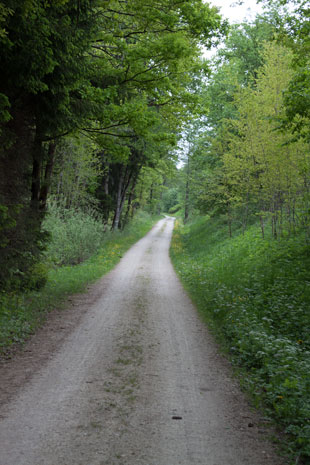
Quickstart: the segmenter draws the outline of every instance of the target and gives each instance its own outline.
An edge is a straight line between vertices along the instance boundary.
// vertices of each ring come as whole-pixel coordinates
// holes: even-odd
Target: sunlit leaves
[[[235,95],[235,103],[239,118],[227,121],[228,127],[232,128],[230,148],[224,156],[224,168],[233,191],[240,194],[240,201],[245,204],[251,200],[256,202],[258,211],[263,210],[268,211],[277,217],[278,211],[284,208],[290,213],[291,201],[296,204],[296,200],[300,193],[300,187],[302,183],[301,168],[307,148],[300,142],[291,142],[292,136],[289,132],[284,133],[279,131],[279,122],[285,113],[283,94],[289,83],[292,75],[290,64],[292,59],[288,50],[276,45],[268,45],[265,50],[265,65],[259,70],[256,89],[242,88]]]

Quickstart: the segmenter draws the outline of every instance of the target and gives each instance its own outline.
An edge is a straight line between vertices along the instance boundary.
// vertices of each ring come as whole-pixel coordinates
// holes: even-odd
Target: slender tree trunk
[[[37,133],[33,145],[33,152],[32,175],[31,198],[31,205],[34,210],[39,210],[39,204],[41,185],[41,173],[42,153],[43,149],[42,146],[42,142]]]
[[[189,185],[190,171],[190,167],[189,158],[188,156],[187,173],[186,183],[185,196],[185,205],[184,218],[184,222],[187,222],[189,215],[189,193]]]
[[[49,189],[53,170],[54,162],[56,147],[56,142],[54,141],[50,143],[48,149],[48,156],[47,163],[45,168],[44,181],[41,188],[40,193],[40,208],[43,212],[46,208],[46,206]]]
[[[260,222],[261,228],[262,238],[264,239],[265,237],[264,226],[265,228],[263,216],[261,214],[260,216]]]
[[[277,220],[276,213],[273,213],[272,216],[272,234],[275,239],[277,239],[278,234],[277,231]]]
[[[242,233],[244,236],[247,226],[248,215],[249,203],[249,192],[247,192],[246,201],[245,209],[243,217],[242,226]]]
[[[112,228],[111,228],[113,231],[117,229],[119,224],[121,212],[122,197],[123,185],[124,185],[125,171],[123,165],[121,168],[117,194],[116,204],[114,216],[112,224]]]
[[[59,175],[59,180],[57,184],[57,197],[59,198],[62,186],[63,171],[61,171]]]
[[[231,239],[232,235],[232,220],[231,211],[229,207],[228,209],[228,222],[229,236]]]
[[[132,180],[133,175],[133,171],[131,171],[127,166],[125,173],[125,178],[124,187],[122,193],[120,211],[120,219],[121,217],[121,216],[125,202],[126,196],[127,193]],[[119,220],[119,226],[117,227],[121,228],[122,226]],[[127,181],[126,179],[127,176]]]
[[[292,225],[291,208],[291,199],[290,196],[288,200],[287,211],[288,227],[288,235],[290,238],[292,230]]]
[[[115,230],[119,228],[121,215],[123,208],[125,200],[126,194],[128,190],[132,178],[132,174],[127,167],[122,166],[120,171],[120,175],[117,195],[115,212],[111,230]],[[127,181],[126,179],[127,176]]]
[[[127,225],[129,218],[131,207],[132,202],[138,177],[137,175],[134,179],[130,192],[128,198],[127,208],[123,224],[123,228]]]
[[[109,164],[107,164],[107,173],[104,179],[104,192],[107,197],[109,194],[109,179],[110,175],[109,170]]]
[[[296,222],[295,207],[295,198],[293,201],[292,212],[292,216],[293,230],[293,234],[295,234],[296,230]]]
[[[104,168],[104,172],[105,172],[103,180],[103,190],[105,197],[105,198],[102,203],[103,214],[104,230],[105,232],[108,228],[108,225],[110,213],[110,204],[107,200],[109,196],[109,192],[110,170],[110,165],[105,159],[104,152],[102,153]]]
[[[157,207],[157,214],[159,215],[161,213],[162,205],[163,192],[161,189],[160,194],[160,196],[159,201]],[[165,183],[161,184],[164,185],[164,184]]]

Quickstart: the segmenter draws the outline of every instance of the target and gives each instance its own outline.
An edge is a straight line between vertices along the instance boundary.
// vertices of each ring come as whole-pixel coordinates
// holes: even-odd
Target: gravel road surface
[[[0,413],[0,465],[255,465],[279,465],[283,463],[265,438],[267,425],[261,415],[252,411],[231,374],[229,363],[219,354],[218,349],[177,278],[170,262],[168,254],[174,219],[167,218],[160,221],[147,236],[130,249],[113,271],[89,289],[87,295],[74,297],[70,307],[65,311],[56,313],[13,361],[2,363],[0,370],[3,403]]]

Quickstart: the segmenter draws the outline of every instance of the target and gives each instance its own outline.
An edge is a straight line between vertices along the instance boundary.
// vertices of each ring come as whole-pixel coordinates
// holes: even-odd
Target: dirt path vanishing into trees
[[[252,411],[232,376],[229,364],[219,353],[216,345],[201,320],[174,273],[168,254],[174,219],[167,218],[160,221],[147,236],[130,249],[113,271],[90,288],[88,294],[73,296],[70,307],[65,311],[54,312],[47,323],[15,358],[0,365],[2,407],[0,413],[0,465],[259,465],[280,465],[285,462],[276,456],[272,446],[265,439],[267,425],[261,415]]]

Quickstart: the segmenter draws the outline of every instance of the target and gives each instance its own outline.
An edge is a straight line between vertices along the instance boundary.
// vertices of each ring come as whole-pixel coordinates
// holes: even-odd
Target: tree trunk
[[[39,153],[35,155],[33,136],[34,120],[31,108],[15,108],[12,103],[11,111],[12,117],[8,123],[2,127],[3,131],[0,137],[0,207],[0,221],[1,225],[0,232],[0,287],[4,288],[12,286],[16,288],[26,275],[40,253],[41,240],[45,240],[40,232],[41,216],[37,210],[38,202],[38,186],[37,181],[40,177],[40,162]],[[36,139],[36,148],[39,152],[40,145]],[[33,209],[32,196],[35,200],[36,208]],[[33,178],[30,177],[33,171]]]
[[[125,170],[123,166],[121,168],[117,194],[116,205],[115,212],[111,229],[114,231],[118,228],[123,204],[122,200],[123,196],[123,189],[125,177]]]
[[[264,225],[264,220],[262,215],[260,215],[260,221],[262,236],[263,240],[265,238]]]
[[[159,201],[157,207],[157,213],[159,216],[160,212],[161,214],[162,206],[163,190],[160,191],[160,196]],[[164,182],[162,185],[164,186]]]
[[[127,166],[126,168],[125,175],[124,179],[125,179],[121,198],[120,215],[120,219],[121,217],[121,216],[125,202],[126,195],[130,185],[132,179],[133,173]],[[119,220],[119,224],[118,227],[121,228],[121,225]],[[127,176],[127,181],[126,179]]]
[[[189,215],[189,186],[190,168],[189,159],[188,157],[187,172],[186,186],[185,193],[185,205],[184,218],[184,222],[187,222]]]
[[[232,235],[232,218],[230,209],[228,209],[228,222],[229,236],[231,239]]]
[[[275,213],[273,213],[272,218],[272,234],[275,239],[277,239],[278,235],[277,228],[277,217]]]
[[[131,206],[137,182],[138,176],[135,176],[130,192],[128,198],[127,208],[123,225],[123,228],[127,225],[129,218]]]
[[[109,194],[109,175],[110,177],[109,168],[109,164],[107,164],[107,172],[104,178],[104,192],[107,197]]]
[[[33,145],[33,154],[32,175],[31,198],[31,205],[34,210],[39,210],[39,204],[41,185],[41,167],[43,155],[43,151],[42,142],[37,133]]]
[[[56,149],[56,142],[54,141],[50,143],[48,149],[48,156],[47,163],[45,168],[44,181],[41,188],[40,193],[40,209],[45,212],[50,183],[53,170],[55,153]]]
[[[242,226],[242,233],[244,236],[247,226],[248,217],[249,201],[249,191],[247,191],[246,201],[245,210],[243,215]]]

